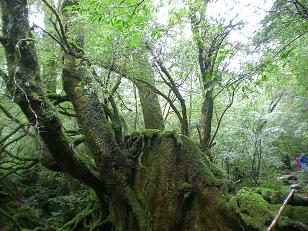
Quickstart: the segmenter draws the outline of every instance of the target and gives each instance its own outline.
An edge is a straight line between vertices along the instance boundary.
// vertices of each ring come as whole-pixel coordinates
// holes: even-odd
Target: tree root
[[[94,206],[96,205],[91,204],[79,213],[71,220],[58,229],[58,231],[74,231],[80,224],[83,228],[83,230],[93,231],[94,230],[101,226],[104,222],[105,221],[101,221],[101,213],[99,209]],[[95,214],[99,213],[99,215],[98,216]]]

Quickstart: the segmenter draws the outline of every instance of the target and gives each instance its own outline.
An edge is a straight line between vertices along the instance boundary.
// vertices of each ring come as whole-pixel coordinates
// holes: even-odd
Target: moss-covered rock
[[[239,214],[247,226],[252,230],[265,230],[269,225],[274,218],[283,202],[285,197],[289,194],[289,190],[287,189],[276,190],[267,188],[243,188],[234,196],[230,199],[229,203],[232,208]],[[308,206],[295,206],[288,204],[280,217],[278,224],[277,230],[301,230],[303,229],[293,227],[303,227],[308,226]],[[301,195],[296,195],[295,193],[294,201],[289,203],[297,204]]]
[[[253,192],[260,194],[263,198],[263,199],[272,204],[280,204],[288,193],[289,193],[289,189],[285,188],[285,189],[276,190],[268,188],[256,187],[258,188],[252,188]]]
[[[283,212],[283,213],[278,223],[278,228],[284,229],[284,227],[292,226],[297,224],[300,223],[304,224],[304,225],[308,226],[308,207],[304,206],[292,206],[288,205]],[[277,204],[278,205],[273,205],[274,210],[277,211],[278,211],[281,205]]]
[[[264,230],[271,220],[275,213],[271,209],[270,204],[259,194],[250,189],[244,188],[239,191],[236,196],[232,197],[230,200],[230,205],[241,217],[245,223],[250,229],[255,230]]]

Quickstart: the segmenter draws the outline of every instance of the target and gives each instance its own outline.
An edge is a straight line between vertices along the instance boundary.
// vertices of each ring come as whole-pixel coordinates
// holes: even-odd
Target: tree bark
[[[210,150],[211,132],[212,123],[213,111],[214,104],[211,90],[207,90],[202,106],[199,124],[200,129],[201,145],[203,151],[207,151],[208,152]]]
[[[116,73],[129,79],[130,79],[137,88],[139,93],[139,97],[143,114],[144,124],[146,129],[158,129],[162,130],[165,128],[164,123],[162,112],[157,93],[152,89],[155,85],[154,75],[152,72],[151,67],[147,61],[138,67],[143,68],[141,73],[132,75],[129,70],[124,67],[113,64],[111,68],[108,68],[108,65],[106,65],[106,69],[110,69]],[[133,56],[137,60],[141,59],[145,54],[138,52],[137,55]],[[152,88],[148,86],[152,86]]]
[[[79,125],[82,129],[87,144],[93,156],[102,179],[107,186],[109,195],[121,194],[127,187],[127,179],[130,166],[129,160],[124,154],[116,140],[111,124],[107,119],[106,113],[95,91],[91,86],[92,77],[87,64],[87,61],[83,55],[83,32],[81,32],[77,36],[78,40],[75,39],[69,49],[69,52],[64,52],[63,57],[63,66],[62,77],[63,87],[72,104],[77,115],[77,118]],[[70,29],[70,18],[72,17],[69,13],[65,12],[64,8],[77,3],[78,1],[63,0],[62,10],[63,22],[67,31]]]

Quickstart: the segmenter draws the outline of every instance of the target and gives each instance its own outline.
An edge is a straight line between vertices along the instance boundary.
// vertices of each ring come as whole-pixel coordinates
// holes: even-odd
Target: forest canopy
[[[304,0],[239,1],[209,0],[172,0],[166,1],[128,0],[0,0],[1,11],[0,88],[0,231],[21,230],[131,231],[194,230],[267,230],[281,205],[293,188],[294,194],[276,225],[276,230],[308,230],[308,169],[305,164],[308,152],[308,3]]]

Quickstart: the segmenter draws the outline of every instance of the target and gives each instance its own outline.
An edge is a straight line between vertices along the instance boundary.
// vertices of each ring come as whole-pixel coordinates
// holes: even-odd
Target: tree
[[[186,80],[190,77],[191,81],[190,89],[194,88],[202,97],[202,102],[199,121],[197,126],[200,143],[203,151],[213,160],[209,150],[215,145],[214,140],[217,134],[223,118],[227,110],[232,106],[234,95],[245,75],[237,75],[228,70],[229,60],[235,55],[238,44],[229,43],[227,39],[231,31],[237,29],[242,23],[234,23],[232,19],[226,26],[223,22],[215,23],[206,18],[207,1],[184,1],[178,9],[174,9],[171,13],[171,18],[169,24],[165,27],[160,25],[156,25],[159,31],[152,30],[155,35],[158,33],[160,39],[153,38],[149,39],[153,44],[148,44],[147,47],[151,54],[155,68],[155,71],[162,81],[174,96],[175,101],[167,100],[180,121],[182,134],[189,135],[192,133],[191,118],[189,119],[191,112],[188,111],[186,106],[187,98],[192,102],[191,97],[187,97],[185,93],[185,88],[189,87]],[[229,102],[225,107],[220,116],[217,123],[213,123],[213,119],[215,104],[215,98],[222,93],[228,94],[229,98]],[[176,100],[181,108],[180,112],[174,106]],[[192,35],[188,38],[184,38],[187,34],[190,28]],[[161,94],[163,98],[167,98],[166,95]],[[187,28],[183,32],[181,27]],[[169,38],[173,42],[168,42]],[[187,49],[182,47],[187,45]]]
[[[63,88],[73,106],[79,126],[94,160],[97,172],[92,169],[79,158],[69,142],[64,132],[62,123],[42,84],[40,68],[35,47],[36,42],[31,33],[28,17],[27,0],[18,1],[2,0],[1,4],[3,24],[1,42],[5,50],[7,66],[7,73],[2,72],[5,79],[8,90],[48,149],[57,166],[63,171],[69,174],[94,190],[100,202],[104,221],[101,227],[106,230],[191,230],[191,226],[196,230],[212,229],[217,230],[242,230],[239,220],[228,207],[219,188],[222,186],[223,173],[210,162],[193,142],[185,136],[181,136],[174,133],[151,130],[123,137],[122,133],[112,125],[116,116],[116,105],[112,105],[112,112],[100,100],[97,92],[93,86],[93,76],[90,62],[85,53],[83,47],[84,42],[82,33],[71,38],[70,24],[75,13],[66,11],[65,7],[73,5],[75,1],[63,1],[63,14],[59,13],[49,1],[42,0],[55,16],[57,37],[53,37],[63,50],[63,61],[62,80]],[[133,15],[135,10],[142,2],[133,7]]]

